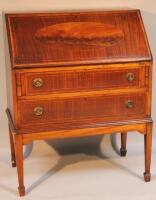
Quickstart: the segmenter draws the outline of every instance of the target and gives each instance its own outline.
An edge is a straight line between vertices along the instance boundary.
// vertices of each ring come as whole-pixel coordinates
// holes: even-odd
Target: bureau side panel
[[[15,76],[11,66],[10,56],[9,47],[8,37],[10,37],[7,31],[7,28],[8,24],[6,20],[5,19],[5,15],[3,12],[3,21],[4,27],[3,25],[4,42],[5,54],[5,58],[6,80],[7,96],[7,107],[9,110],[11,114],[12,120],[13,118],[14,123],[16,123],[16,115],[15,117],[16,109],[16,91]]]
[[[150,119],[151,117],[152,101],[152,75],[153,67],[153,63],[151,62],[152,63],[148,63],[150,64],[146,66],[145,73],[146,80],[147,94],[147,108],[146,106],[147,111],[147,115]]]

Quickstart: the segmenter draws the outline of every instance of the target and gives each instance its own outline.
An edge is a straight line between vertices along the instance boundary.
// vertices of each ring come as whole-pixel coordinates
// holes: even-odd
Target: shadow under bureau
[[[144,177],[145,181],[150,181],[150,170],[151,152],[152,134],[151,101],[152,58],[142,20],[139,10],[123,10],[118,11],[95,11],[59,13],[19,13],[5,14],[6,58],[7,90],[8,92],[8,107],[6,111],[9,123],[9,131],[11,148],[12,166],[17,167],[19,184],[19,193],[22,197],[25,193],[23,171],[23,146],[34,140],[57,139],[72,137],[77,137],[90,136],[100,134],[110,134],[116,132],[121,132],[121,156],[126,156],[126,140],[128,131],[137,131],[144,136],[145,146],[145,170]]]

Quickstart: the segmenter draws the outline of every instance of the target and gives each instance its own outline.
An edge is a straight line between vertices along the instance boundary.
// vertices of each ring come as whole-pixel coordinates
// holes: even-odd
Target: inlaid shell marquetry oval
[[[113,25],[106,24],[99,22],[69,22],[65,23],[61,23],[53,25],[48,26],[40,29],[36,32],[35,36],[39,41],[46,42],[60,42],[69,44],[90,45],[95,45],[106,46],[113,45],[117,43],[121,40],[123,39],[124,35],[123,31],[117,27]]]

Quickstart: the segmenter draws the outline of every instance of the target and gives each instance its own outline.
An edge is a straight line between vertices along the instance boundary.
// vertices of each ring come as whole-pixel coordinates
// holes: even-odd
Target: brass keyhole
[[[133,108],[133,101],[131,100],[128,100],[128,102],[127,100],[125,104],[127,108]]]
[[[34,110],[34,114],[37,116],[41,116],[43,113],[43,107],[38,106],[40,107],[35,107]]]
[[[134,73],[128,72],[130,73],[127,73],[126,77],[129,82],[133,82],[135,78],[135,77]]]
[[[44,86],[43,85],[43,80],[41,78],[37,78],[33,80],[33,86],[37,88]]]

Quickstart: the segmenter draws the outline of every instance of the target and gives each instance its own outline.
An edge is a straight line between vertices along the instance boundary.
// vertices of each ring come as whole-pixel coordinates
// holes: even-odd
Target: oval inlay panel
[[[65,23],[61,23],[53,25],[48,26],[41,29],[36,32],[35,36],[39,41],[46,42],[57,42],[55,43],[61,42],[69,44],[92,45],[109,46],[115,44],[121,40],[122,38],[123,40],[124,35],[123,31],[115,26],[102,23],[92,22],[69,22]]]

